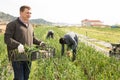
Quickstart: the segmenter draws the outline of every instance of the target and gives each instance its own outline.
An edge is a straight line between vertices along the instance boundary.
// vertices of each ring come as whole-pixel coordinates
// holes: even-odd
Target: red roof
[[[102,22],[99,20],[91,20],[85,19],[81,21],[84,22],[84,21],[87,22],[85,21],[90,22]]]

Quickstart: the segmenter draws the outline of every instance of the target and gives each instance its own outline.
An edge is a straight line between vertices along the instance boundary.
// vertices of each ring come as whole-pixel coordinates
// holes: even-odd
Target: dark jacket
[[[78,44],[78,38],[77,34],[74,33],[74,32],[70,32],[66,34],[65,33],[64,38],[66,43],[68,47],[74,50],[74,48],[75,50]]]
[[[74,51],[72,52],[76,54],[76,49],[78,45],[78,38],[77,34],[73,32],[68,32],[70,33],[65,34],[63,38],[64,38],[65,43],[67,46],[67,50],[71,50],[72,49]],[[64,54],[64,44],[62,44],[61,53]]]
[[[47,34],[46,38],[54,38],[54,31],[50,30],[49,30]]]
[[[26,26],[23,22],[22,23],[19,19],[18,17],[17,19],[7,24],[6,29],[4,36],[4,41],[7,45],[8,55],[9,59],[11,55],[10,51],[14,49],[17,49],[18,46],[21,42],[21,44],[31,46],[32,44],[36,44],[39,45],[41,41],[39,41],[34,37],[33,28],[31,24],[28,25],[30,26]]]

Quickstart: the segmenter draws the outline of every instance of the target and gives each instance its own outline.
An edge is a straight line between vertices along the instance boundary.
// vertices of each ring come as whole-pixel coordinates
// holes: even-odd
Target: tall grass
[[[98,52],[94,49],[85,45],[84,43],[79,42],[79,44],[77,50],[77,58],[73,63],[70,58],[65,55],[63,56],[60,55],[61,51],[61,46],[59,43],[59,38],[63,36],[66,32],[67,31],[69,31],[69,29],[65,30],[63,28],[51,27],[43,27],[41,26],[34,29],[35,35],[38,39],[43,41],[49,45],[56,48],[56,56],[53,58],[42,58],[38,60],[32,62],[32,66],[29,80],[119,80],[120,78],[120,61],[116,59],[113,57],[107,57],[102,54],[103,53]],[[0,49],[0,76],[1,80],[12,80],[13,76],[13,71],[11,70],[11,66],[8,61],[6,47],[3,41],[3,35],[0,35],[0,45],[2,46]],[[46,39],[47,31],[49,30],[52,29],[55,33],[55,38],[53,39]],[[78,33],[75,29],[73,27],[71,31],[75,31]]]
[[[6,46],[3,39],[4,39],[4,37],[2,33],[0,36],[0,47],[1,45],[0,52],[0,79],[3,80],[12,80],[12,76],[14,75],[11,75],[12,71],[11,69],[11,65],[8,60],[8,54],[7,56]]]

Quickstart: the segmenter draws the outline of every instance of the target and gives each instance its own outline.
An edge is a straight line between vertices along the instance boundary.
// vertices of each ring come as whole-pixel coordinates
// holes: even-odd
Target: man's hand
[[[18,48],[18,52],[21,53],[22,53],[26,50],[24,50],[24,46],[21,44],[19,44]]]

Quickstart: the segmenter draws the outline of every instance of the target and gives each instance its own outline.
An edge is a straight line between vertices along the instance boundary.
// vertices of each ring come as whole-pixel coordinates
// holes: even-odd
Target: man
[[[73,62],[76,58],[76,49],[78,45],[78,38],[77,34],[73,33],[75,32],[70,32],[66,34],[65,33],[64,37],[63,37],[59,39],[59,43],[60,43],[62,47],[61,50],[61,55],[65,54],[64,53],[64,46],[66,43],[67,47],[67,51],[72,50],[73,55],[72,60]]]
[[[46,45],[41,41],[38,41],[34,36],[33,29],[32,25],[29,23],[29,19],[31,16],[31,11],[30,13],[31,8],[29,6],[23,5],[25,6],[21,6],[20,9],[20,16],[15,20],[7,24],[6,29],[4,36],[4,40],[7,46],[8,53],[8,57],[9,59],[12,63],[12,65],[14,73],[14,80],[28,80],[30,72],[31,65],[31,61],[14,61],[13,58],[12,54],[15,52],[13,52],[11,53],[12,50],[18,49],[18,53],[19,52],[18,54],[22,54],[24,51],[25,53],[24,45],[31,46],[34,44],[42,46]]]
[[[54,31],[53,30],[49,30],[46,37],[48,40],[48,38],[52,38],[53,40],[54,36]]]

